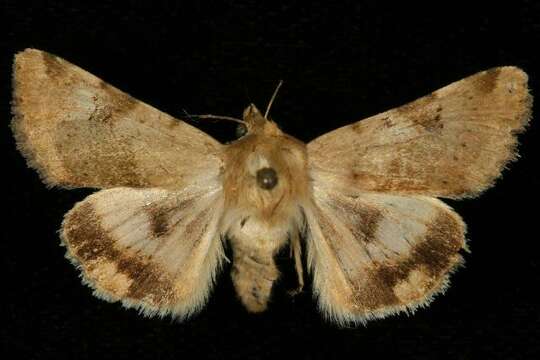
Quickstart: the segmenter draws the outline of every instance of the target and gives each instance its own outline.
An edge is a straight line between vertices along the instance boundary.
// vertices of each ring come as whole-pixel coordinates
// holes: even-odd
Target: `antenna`
[[[231,121],[243,124],[245,125],[245,121],[232,117],[227,116],[223,116],[208,114],[197,115],[189,114],[184,109],[184,112],[189,118],[206,119],[224,120]]]
[[[266,120],[269,113],[269,112],[274,100],[275,99],[280,88],[283,83],[283,80],[280,80],[269,102],[266,110],[264,116],[264,117]]]

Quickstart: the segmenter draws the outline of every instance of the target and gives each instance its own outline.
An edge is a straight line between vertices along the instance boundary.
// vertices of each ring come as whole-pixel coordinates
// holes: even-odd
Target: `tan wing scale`
[[[500,67],[485,71],[456,82],[408,104],[338,129],[321,136],[308,144],[311,174],[315,181],[346,192],[371,191],[426,195],[451,198],[472,197],[492,185],[503,169],[506,163],[516,157],[516,133],[521,132],[529,120],[532,102],[527,86],[527,74],[515,67]]]
[[[203,179],[217,176],[221,165],[221,145],[205,133],[146,104],[133,98],[78,67],[55,56],[39,50],[28,49],[15,56],[13,84],[14,88],[12,126],[19,148],[28,160],[29,165],[38,170],[44,181],[51,186],[108,188],[117,186],[179,188]]]
[[[458,215],[439,200],[422,196],[405,196],[371,193],[365,193],[353,197],[315,187],[313,206],[305,208],[308,231],[308,264],[314,279],[314,291],[318,298],[320,308],[325,315],[340,324],[364,322],[402,311],[411,311],[430,302],[433,296],[446,288],[449,274],[462,260],[458,252],[465,246],[464,238],[465,226]]]
[[[118,188],[99,191],[77,204],[66,216],[61,230],[63,242],[67,247],[67,255],[81,270],[84,282],[93,287],[95,295],[109,301],[121,301],[124,306],[136,308],[146,315],[171,315],[178,318],[183,318],[199,310],[205,303],[216,273],[224,256],[218,228],[223,209],[223,203],[220,189],[209,187],[198,188],[188,187],[180,193],[159,189],[144,189]]]

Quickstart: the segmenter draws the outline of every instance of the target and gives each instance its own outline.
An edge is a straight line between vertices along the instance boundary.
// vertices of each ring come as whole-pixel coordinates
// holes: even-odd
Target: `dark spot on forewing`
[[[46,74],[51,78],[57,78],[62,76],[66,70],[66,66],[65,65],[60,58],[51,54],[45,52],[41,52]]]
[[[90,116],[89,121],[90,122],[105,123],[109,121],[113,116],[113,112],[110,106],[104,106],[96,105],[96,108]]]
[[[133,281],[124,297],[144,302],[152,298],[151,306],[171,303],[174,297],[174,293],[172,281],[161,267],[148,257],[130,253],[125,249],[118,249],[115,245],[115,241],[111,236],[101,225],[101,219],[95,212],[92,205],[87,201],[70,213],[64,225],[65,240],[69,246],[71,252],[85,270],[85,275],[89,276],[88,270],[90,265],[100,267],[100,262],[92,263],[95,259],[116,264],[117,271]],[[119,298],[119,294],[115,294],[113,289],[107,289],[114,298]],[[99,287],[101,279],[89,279]]]
[[[428,132],[432,132],[443,129],[444,125],[441,121],[441,115],[438,113],[434,114],[428,113],[426,111],[426,117],[422,119],[418,119],[418,124],[424,127],[424,129],[428,131]]]
[[[443,128],[443,124],[441,120],[442,106],[438,101],[438,96],[436,92],[431,93],[431,94],[405,105],[395,109],[398,117],[404,117],[413,123],[421,126],[427,131],[432,132]]]
[[[386,116],[381,119],[384,128],[390,128],[394,126],[395,125],[392,121],[392,119],[388,116]]]
[[[129,95],[108,84],[103,81],[99,81],[99,87],[102,92],[104,96],[103,102],[112,109],[112,119],[116,120],[120,118],[125,114],[130,112],[138,104],[142,104],[141,102],[135,99]]]
[[[489,70],[488,70],[479,74],[475,76],[471,79],[475,84],[478,91],[483,94],[487,94],[492,92],[495,89],[500,72],[500,68],[494,68]]]
[[[431,108],[433,104],[437,101],[438,97],[437,93],[434,92],[429,94],[414,101],[408,103],[398,108],[394,109],[399,115],[407,116],[408,117],[416,113],[423,113],[426,109]]]

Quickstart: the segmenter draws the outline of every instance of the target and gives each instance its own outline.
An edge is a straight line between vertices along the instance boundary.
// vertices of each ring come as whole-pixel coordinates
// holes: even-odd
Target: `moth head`
[[[247,106],[243,113],[243,123],[237,127],[237,136],[240,137],[248,133],[262,133],[266,135],[281,135],[282,133],[273,121],[269,120],[268,116],[272,105],[283,82],[284,81],[280,81],[277,86],[268,104],[264,116],[254,104],[251,104]]]
[[[242,136],[249,133],[256,134],[274,135],[278,135],[282,134],[281,132],[275,123],[264,116],[254,104],[249,104],[245,109],[243,113],[243,117],[244,123],[239,125],[237,129],[237,134]]]

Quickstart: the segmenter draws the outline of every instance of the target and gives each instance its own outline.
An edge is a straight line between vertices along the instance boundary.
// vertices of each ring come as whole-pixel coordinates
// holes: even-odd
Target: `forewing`
[[[221,145],[205,133],[146,104],[133,98],[78,67],[60,58],[39,50],[28,49],[16,55],[14,66],[13,122],[12,126],[19,148],[28,160],[29,165],[38,170],[43,180],[51,186],[108,188],[117,186],[179,188],[203,178],[216,176],[221,165],[220,154]]]
[[[309,268],[313,275],[314,291],[318,298],[320,310],[328,317],[341,324],[363,322],[403,311],[413,311],[419,306],[427,305],[435,294],[444,290],[448,284],[448,276],[462,260],[458,252],[465,246],[464,239],[465,227],[459,216],[439,200],[422,196],[405,196],[371,193],[366,193],[353,197],[327,192],[315,186],[313,206],[305,208],[308,233],[307,239]]]
[[[161,189],[146,189],[118,188],[99,191],[78,204],[66,215],[61,232],[63,241],[67,248],[67,255],[82,272],[83,281],[93,288],[95,295],[109,301],[121,301],[124,306],[137,308],[146,315],[169,315],[180,318],[187,316],[201,308],[207,299],[214,277],[223,257],[223,251],[218,226],[223,209],[221,192],[216,188],[199,188],[189,187],[180,192],[173,192]]]
[[[308,150],[311,174],[315,181],[350,192],[357,190],[429,195],[440,197],[456,198],[474,196],[491,185],[500,174],[506,163],[516,157],[516,134],[522,130],[529,119],[532,100],[527,88],[527,75],[516,67],[500,67],[479,73],[454,83],[406,105],[374,116],[341,128],[321,136],[308,144]]]

